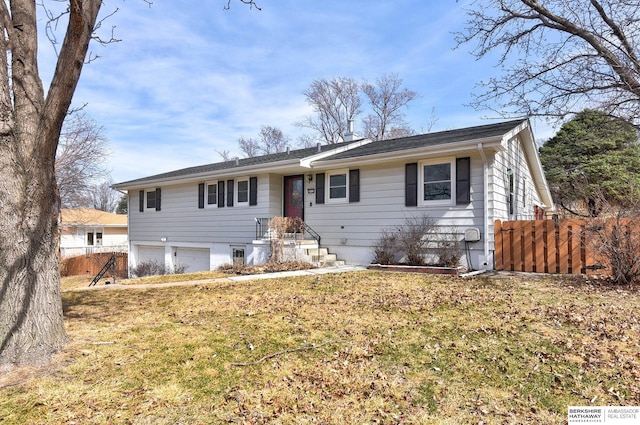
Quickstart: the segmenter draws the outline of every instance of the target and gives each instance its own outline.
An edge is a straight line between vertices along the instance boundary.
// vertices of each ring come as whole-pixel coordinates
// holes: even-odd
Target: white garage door
[[[175,265],[179,268],[185,265],[186,269],[185,272],[189,273],[201,271],[210,271],[210,253],[209,249],[181,248],[176,248]]]
[[[155,263],[159,264],[164,265],[165,261],[164,256],[164,247],[148,246],[138,246],[138,264],[143,263]]]

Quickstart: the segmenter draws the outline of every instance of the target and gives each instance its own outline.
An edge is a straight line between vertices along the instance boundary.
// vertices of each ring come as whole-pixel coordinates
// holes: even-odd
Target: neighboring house
[[[60,228],[60,245],[61,257],[70,257],[94,253],[107,252],[127,252],[128,246],[128,235],[127,216],[122,214],[115,214],[88,208],[80,208],[78,209],[62,209]]]
[[[460,240],[465,240],[463,265],[471,265],[473,269],[493,268],[494,220],[540,219],[546,210],[552,208],[552,199],[543,173],[529,120],[519,120],[381,141],[357,140],[351,133],[345,142],[187,168],[116,184],[115,189],[128,191],[129,207],[129,260],[131,268],[144,261],[163,261],[168,267],[187,265],[187,271],[210,270],[237,260],[253,265],[264,261],[261,244],[263,218],[278,216],[298,216],[321,237],[321,245],[350,264],[370,264],[373,259],[373,246],[383,230],[400,224],[410,217],[419,217],[426,214],[436,220],[442,231],[452,233]]]

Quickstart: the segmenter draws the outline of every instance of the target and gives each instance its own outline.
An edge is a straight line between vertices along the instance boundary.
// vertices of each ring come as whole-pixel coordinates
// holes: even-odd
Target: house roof
[[[442,152],[447,151],[477,149],[479,143],[483,143],[484,149],[501,149],[505,140],[522,132],[526,155],[530,161],[531,171],[536,185],[540,191],[544,204],[549,206],[553,205],[549,189],[538,157],[534,139],[527,118],[508,121],[476,126],[379,141],[372,141],[368,139],[362,139],[302,149],[290,150],[285,152],[209,164],[181,169],[116,184],[112,187],[117,189],[126,190],[170,182],[185,181],[195,181],[233,173],[266,171],[297,172],[318,166],[326,166],[330,163],[348,163],[352,161],[378,161],[380,157],[387,160],[393,156],[414,155],[416,151],[425,151]]]
[[[127,227],[127,214],[116,214],[98,210],[85,208],[79,208],[75,209],[61,209],[61,226],[90,226],[123,227]]]
[[[415,149],[466,141],[501,137],[523,122],[523,119],[452,130],[429,133],[401,138],[376,141],[363,145],[359,147],[332,155],[325,160],[336,160],[374,155]]]
[[[238,168],[262,165],[288,161],[292,161],[298,163],[303,158],[320,153],[327,153],[339,147],[346,146],[353,142],[341,142],[341,143],[329,145],[320,145],[313,147],[300,149],[254,157],[233,159],[229,161],[214,163],[191,167],[163,173],[115,184],[114,188],[125,188],[136,187],[159,180],[178,178]]]

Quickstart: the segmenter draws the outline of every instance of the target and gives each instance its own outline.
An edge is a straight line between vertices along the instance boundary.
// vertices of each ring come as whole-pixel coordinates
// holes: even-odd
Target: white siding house
[[[466,255],[462,263],[476,269],[493,267],[493,237],[494,219],[535,219],[552,206],[551,196],[541,167],[529,121],[519,120],[382,141],[358,140],[188,168],[116,184],[115,188],[129,192],[129,222],[130,266],[149,260],[164,262],[168,267],[187,266],[188,271],[209,270],[237,259],[255,265],[265,260],[256,229],[260,219],[278,216],[298,216],[321,237],[321,245],[351,264],[370,264],[373,258],[373,246],[383,230],[399,225],[408,218],[427,215],[436,221],[442,232],[455,234],[458,239],[464,239],[466,230],[478,231],[480,238],[464,242]]]
[[[117,214],[86,208],[62,209],[61,213],[60,250],[62,258],[104,252],[126,252],[128,248],[127,235],[127,215]]]

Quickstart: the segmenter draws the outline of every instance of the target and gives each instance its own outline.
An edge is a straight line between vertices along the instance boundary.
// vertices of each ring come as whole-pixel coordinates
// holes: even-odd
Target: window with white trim
[[[148,210],[155,210],[156,208],[156,191],[154,188],[153,190],[149,190],[145,191],[146,198],[145,209]]]
[[[235,196],[237,201],[237,205],[240,206],[245,205],[249,205],[249,177],[245,178],[240,178],[236,180],[235,187]]]
[[[455,184],[455,158],[449,158],[444,160],[440,159],[436,161],[425,161],[420,163],[420,199],[422,205],[454,205],[456,189]]]
[[[103,229],[88,229],[86,233],[86,246],[102,246],[103,242]]]
[[[347,202],[348,198],[348,189],[349,185],[348,178],[348,170],[339,170],[327,173],[327,198],[328,202]]]
[[[205,187],[206,193],[205,198],[207,207],[217,207],[218,197],[218,181],[212,182],[207,182]]]

